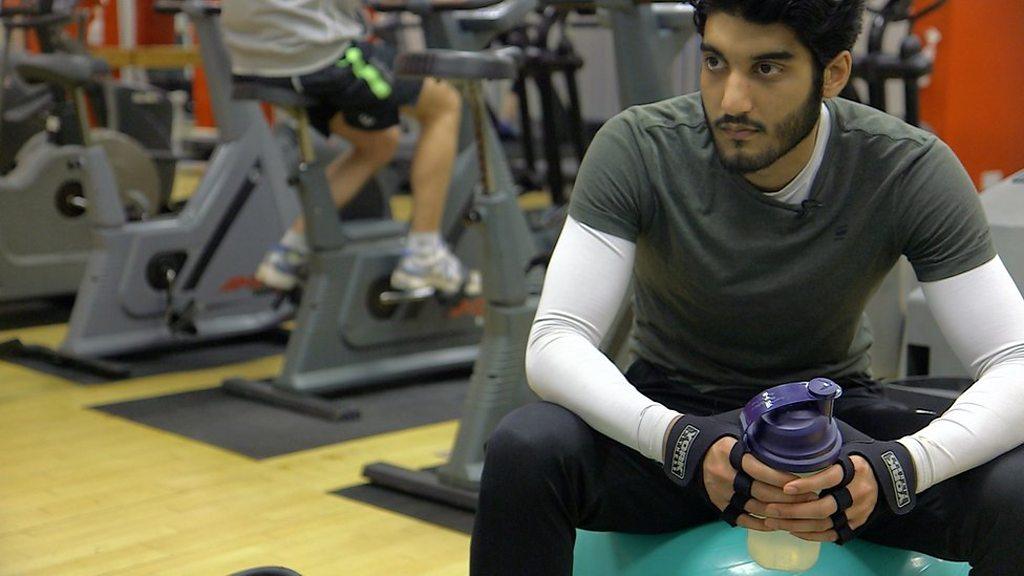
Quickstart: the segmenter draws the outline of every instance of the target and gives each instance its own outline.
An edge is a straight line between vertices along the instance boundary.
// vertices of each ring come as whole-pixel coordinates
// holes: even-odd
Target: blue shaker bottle
[[[746,448],[759,460],[770,467],[803,476],[810,475],[831,466],[838,460],[843,439],[832,415],[834,400],[841,395],[841,388],[833,381],[823,378],[816,378],[810,381],[785,384],[768,389],[751,399],[742,410],[740,419]],[[817,562],[821,543],[802,540],[785,531],[763,532],[750,530],[748,534],[748,550],[752,558],[764,568],[796,572],[807,570]]]

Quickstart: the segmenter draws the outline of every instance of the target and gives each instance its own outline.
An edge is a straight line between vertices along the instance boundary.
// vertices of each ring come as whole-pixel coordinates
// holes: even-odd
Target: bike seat
[[[399,54],[395,63],[395,74],[409,76],[425,76],[468,80],[515,79],[522,57],[522,51],[515,46],[483,51],[466,51],[437,49]]]
[[[285,108],[294,109],[301,109],[308,108],[316,104],[316,100],[289,88],[279,87],[256,81],[236,82],[233,89],[233,98],[237,100],[256,100],[265,102]]]
[[[32,83],[39,83],[56,84],[72,89],[95,82],[97,76],[107,75],[110,71],[110,67],[104,61],[84,55],[52,54],[23,54],[15,64],[16,72],[26,81]]]

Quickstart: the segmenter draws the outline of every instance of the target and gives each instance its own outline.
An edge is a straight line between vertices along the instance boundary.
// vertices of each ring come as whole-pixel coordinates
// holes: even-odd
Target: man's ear
[[[823,97],[828,98],[837,97],[849,81],[852,70],[852,55],[850,51],[846,50],[834,57],[826,66],[823,73],[823,85],[822,89]]]

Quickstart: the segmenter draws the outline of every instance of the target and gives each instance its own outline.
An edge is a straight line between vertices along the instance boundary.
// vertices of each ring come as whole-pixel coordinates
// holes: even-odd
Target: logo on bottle
[[[688,454],[694,440],[700,434],[700,430],[691,425],[687,425],[682,431],[676,443],[673,453],[673,457],[671,470],[672,474],[680,479],[685,481],[684,476]]]
[[[897,508],[901,508],[910,504],[911,500],[905,473],[902,466],[894,452],[889,451],[882,454],[881,457],[889,471],[893,486]]]

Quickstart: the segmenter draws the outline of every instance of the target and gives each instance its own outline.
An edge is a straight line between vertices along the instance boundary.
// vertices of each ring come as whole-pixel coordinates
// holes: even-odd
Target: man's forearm
[[[1023,358],[1005,362],[991,369],[956,401],[949,410],[921,431],[899,440],[910,451],[918,472],[917,492],[923,491],[931,486],[984,463],[1024,443],[1024,371],[1024,347],[1017,351]]]
[[[945,337],[962,362],[977,379],[976,383],[960,397],[946,413],[919,432],[900,440],[910,451],[918,471],[918,491],[986,462],[1024,443],[1024,350],[1024,300],[999,258],[995,259],[973,270],[945,280],[922,284],[926,299]]]
[[[663,439],[676,413],[644,396],[631,385],[612,362],[597,347],[614,321],[627,290],[631,276],[635,247],[633,243],[590,228],[569,218],[563,230],[549,267],[543,293],[529,341],[526,356],[527,374],[532,388],[541,398],[559,404],[575,413],[596,430],[652,459],[661,461]]]

